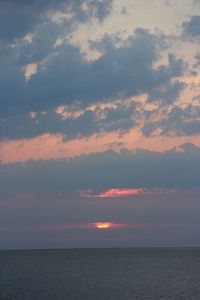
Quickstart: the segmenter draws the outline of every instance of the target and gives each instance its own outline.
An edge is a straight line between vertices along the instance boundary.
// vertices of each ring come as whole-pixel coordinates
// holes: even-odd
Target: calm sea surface
[[[195,299],[200,300],[200,248],[138,248],[134,249],[86,249],[52,250],[0,251],[0,300],[12,299],[13,300],[59,300],[63,299],[82,300],[87,299],[91,300],[100,299],[104,300],[133,299],[143,300],[146,299],[184,299],[191,300]]]

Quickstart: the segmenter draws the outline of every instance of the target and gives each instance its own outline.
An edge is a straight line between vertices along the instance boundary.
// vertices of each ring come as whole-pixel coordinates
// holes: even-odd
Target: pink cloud
[[[95,195],[88,194],[84,194],[84,192],[81,192],[80,195],[82,197],[86,197],[103,198],[107,198],[118,197],[131,195],[135,195],[140,194],[146,190],[145,188],[128,189],[124,189],[112,188],[103,193]],[[90,190],[86,191],[89,192],[93,192]]]
[[[165,194],[174,193],[178,191],[174,189],[169,190],[162,188],[146,189],[148,188],[139,188],[127,189],[113,188],[111,189],[110,189],[105,192],[95,195],[89,194],[93,192],[92,191],[91,189],[87,190],[86,193],[82,191],[81,190],[80,195],[81,197],[100,198],[108,198],[119,197],[135,195],[148,195]]]
[[[188,142],[200,147],[200,135],[173,137],[158,136],[148,137],[143,136],[142,131],[136,134],[135,127],[127,133],[123,135],[123,139],[119,136],[119,131],[103,133],[100,135],[95,134],[87,138],[78,138],[67,142],[63,141],[63,136],[60,134],[46,134],[30,139],[7,140],[0,143],[0,154],[2,162],[6,163],[10,163],[27,161],[31,159],[38,160],[42,160],[64,158],[71,158],[83,154],[87,154],[106,151],[111,148],[116,151],[119,151],[125,147],[130,150],[134,150],[138,148],[142,145],[144,149],[161,152],[168,150],[174,147]],[[110,141],[115,141],[115,144],[110,144]]]

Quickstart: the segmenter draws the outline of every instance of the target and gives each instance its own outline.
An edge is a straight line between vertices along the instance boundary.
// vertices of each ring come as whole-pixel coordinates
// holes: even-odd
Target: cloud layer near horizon
[[[114,240],[119,247],[120,241],[124,241],[124,246],[160,244],[166,243],[168,238],[171,245],[191,242],[182,235],[183,231],[191,235],[193,244],[199,232],[199,208],[200,148],[190,144],[185,144],[176,149],[161,153],[138,149],[135,153],[125,149],[119,153],[110,150],[106,152],[80,156],[70,160],[65,159],[42,161],[29,161],[21,163],[1,164],[0,175],[1,189],[0,202],[0,232],[2,244],[1,248],[23,248],[47,246],[55,247],[70,246],[68,247],[102,245],[107,246],[114,245]],[[99,222],[106,222],[126,225],[112,227],[107,231],[100,232],[92,231],[88,225]],[[149,231],[151,236],[151,243],[149,239]]]
[[[13,196],[17,194],[35,194],[57,195],[60,193],[69,193],[75,191],[82,191],[91,189],[95,191],[100,192],[112,189],[138,189],[138,193],[145,194],[145,190],[140,189],[151,188],[149,189],[159,188],[178,189],[197,188],[200,184],[200,167],[198,162],[200,161],[200,148],[190,144],[180,145],[179,149],[172,149],[163,153],[139,149],[135,152],[125,149],[118,153],[112,150],[100,153],[96,153],[88,155],[83,155],[68,160],[64,159],[41,161],[37,161],[31,160],[23,163],[1,164],[1,191],[2,197],[9,196]],[[12,189],[7,188],[12,185]]]

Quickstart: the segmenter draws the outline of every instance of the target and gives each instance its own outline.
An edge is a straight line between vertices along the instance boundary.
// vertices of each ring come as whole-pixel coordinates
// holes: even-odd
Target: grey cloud
[[[187,135],[191,135],[198,134],[200,131],[200,121],[198,120],[192,120],[194,121],[187,122],[183,124],[182,123],[182,128],[181,128],[183,132]]]
[[[28,1],[24,1],[18,0],[16,1],[10,0],[6,1],[1,1],[0,6],[0,19],[1,21],[0,26],[1,30],[0,31],[0,40],[4,42],[11,42],[16,39],[20,38],[33,31],[37,23],[41,21],[42,16],[47,10],[52,9],[56,9],[54,8],[60,9],[62,4],[63,6],[66,1],[61,0],[56,1],[52,0],[51,1],[45,0],[41,2],[37,0]],[[69,3],[72,1],[67,1]]]
[[[21,66],[25,66],[26,64],[35,63],[44,59],[46,59],[50,56],[55,54],[56,50],[54,46],[58,37],[63,31],[63,24],[53,24],[49,22],[47,22],[37,27],[35,31],[35,35],[32,37],[32,41],[30,42],[25,41],[21,41],[17,47],[16,45],[16,63]],[[68,25],[67,23],[66,26]],[[69,32],[69,27],[68,30]]]
[[[73,191],[92,189],[98,192],[113,188],[156,188],[160,187],[165,188],[178,188],[182,189],[198,187],[200,183],[200,148],[196,147],[191,144],[181,145],[185,152],[180,152],[175,149],[162,153],[148,151],[138,149],[135,154],[125,149],[119,153],[111,150],[106,152],[83,155],[70,160],[61,159],[57,160],[41,161],[29,161],[24,163],[2,164],[0,173],[1,179],[1,196],[4,197],[11,195],[32,193],[42,195],[57,195],[57,193],[69,193]],[[8,188],[12,186],[12,189]]]
[[[169,89],[174,90],[171,93],[166,91],[168,98],[182,87],[178,83],[173,87],[171,83],[171,79],[181,75],[183,71],[183,61],[175,58],[173,55],[169,55],[169,64],[160,66],[154,70],[153,65],[159,58],[162,37],[150,34],[147,30],[137,29],[133,36],[129,37],[126,44],[119,48],[115,47],[112,39],[107,37],[101,41],[101,46],[104,52],[100,58],[92,62],[86,61],[78,48],[68,44],[60,46],[57,54],[51,57],[45,65],[39,65],[37,74],[33,75],[28,83],[18,78],[22,78],[23,73],[20,67],[15,65],[8,65],[5,74],[1,72],[0,77],[2,77],[1,86],[2,101],[1,108],[1,115],[5,116],[13,113],[17,114],[21,113],[51,109],[60,105],[73,103],[76,100],[80,100],[83,106],[87,106],[90,103],[98,101],[115,99],[118,97],[124,98],[146,92],[156,91],[161,86],[169,86]]]
[[[44,1],[36,0],[27,1],[19,0],[16,1],[12,0],[8,0],[0,2],[0,41],[4,42],[9,43],[16,39],[20,38],[33,31],[37,25],[47,20],[47,12],[60,11],[64,11],[74,14],[74,20],[84,22],[93,16],[98,18],[101,22],[111,11],[112,7],[112,0],[101,1],[85,0],[42,0]],[[83,4],[86,4],[87,8],[83,8]]]
[[[170,82],[162,87],[154,88],[154,90],[153,91],[149,93],[148,101],[151,102],[155,101],[160,100],[163,102],[163,105],[167,105],[171,104],[179,97],[180,93],[186,86],[187,85],[183,82],[177,81],[173,82]]]
[[[194,97],[193,96],[192,100],[200,100],[200,95],[198,95]]]
[[[62,134],[65,141],[71,139],[89,136],[96,133],[117,130],[121,133],[127,132],[130,128],[134,127],[136,123],[132,118],[136,105],[135,103],[128,105],[117,104],[116,107],[103,109],[97,108],[93,111],[89,110],[85,110],[80,116],[64,118],[54,110],[37,113],[33,119],[30,114],[26,114],[1,120],[0,123],[1,130],[0,139],[11,139],[33,138],[39,135],[47,133],[51,133],[53,134],[58,133]],[[103,117],[99,117],[98,114],[103,114]]]
[[[191,71],[190,75],[191,74],[193,76],[197,76],[198,74],[199,73],[195,71]]]
[[[108,0],[101,1],[91,0],[88,3],[90,9],[90,7],[92,8],[94,12],[93,13],[96,17],[98,19],[101,21],[110,13],[112,6],[112,1]]]
[[[181,76],[183,73],[186,66],[183,60],[181,59],[177,59],[174,55],[170,53],[168,56],[168,60],[169,64],[166,66],[167,65],[162,65],[158,67],[156,76],[157,76],[158,83],[157,84],[149,93],[148,101],[151,102],[158,100],[163,100],[163,104],[170,104],[174,102],[186,85],[186,84],[180,81],[170,81],[171,78]],[[163,86],[162,82],[164,82]]]
[[[200,174],[200,148],[188,143],[181,146],[183,152],[172,149],[164,153],[160,153],[142,150],[137,150],[135,154],[125,149],[119,153],[112,151],[81,156],[70,160],[29,161],[24,163],[0,164],[0,224],[1,248],[56,247],[88,246],[88,238],[121,236],[127,235],[135,237],[132,246],[141,245],[146,245],[146,241],[151,241],[149,245],[158,245],[164,240],[169,247],[168,234],[174,238],[174,243],[182,236],[182,242],[189,245],[198,240],[199,232],[199,196]],[[95,194],[105,191],[111,188],[136,188],[140,187],[153,188],[161,187],[175,189],[175,193],[152,195],[139,195],[106,199],[84,198],[79,197],[78,190],[86,190],[91,188]],[[98,232],[90,229],[70,230],[54,230],[54,224],[63,224],[95,222],[103,222],[103,221],[120,223],[141,224],[142,228],[126,228],[103,232]],[[91,241],[91,246],[102,246],[114,245],[111,239],[108,243]],[[47,231],[37,230],[41,224],[47,224]],[[173,228],[162,228],[162,224],[175,224]],[[143,228],[145,224],[159,224],[154,227]],[[76,237],[77,243],[69,239]],[[68,237],[69,241],[64,240]],[[191,233],[193,238],[191,242]],[[63,238],[62,242],[58,241]],[[32,230],[28,230],[31,226]]]
[[[160,135],[169,135],[172,133],[178,136],[185,135],[192,135],[196,134],[200,132],[200,122],[199,124],[200,109],[197,107],[192,105],[188,105],[185,109],[183,109],[177,106],[174,106],[174,107],[169,113],[167,109],[166,109],[162,111],[163,119],[160,120],[155,122],[151,121],[147,121],[149,120],[158,114],[160,109],[150,112],[145,112],[146,120],[145,124],[142,130],[145,136],[150,136],[153,134],[154,130],[159,129],[161,130]]]
[[[200,16],[198,15],[193,15],[195,16],[191,16],[189,21],[185,22],[182,24],[183,28],[183,35],[185,36],[189,36],[195,38],[200,36]]]
[[[195,68],[199,66],[200,64],[200,53],[196,53],[198,54],[195,56],[196,61],[197,61],[194,66]]]

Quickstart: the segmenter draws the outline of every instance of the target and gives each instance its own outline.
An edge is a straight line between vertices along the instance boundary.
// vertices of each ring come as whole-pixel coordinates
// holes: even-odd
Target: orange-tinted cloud
[[[105,192],[100,194],[95,195],[85,194],[81,192],[80,195],[82,197],[87,197],[102,198],[106,198],[119,197],[124,196],[135,195],[140,194],[146,191],[146,189],[144,188],[128,189],[124,189],[112,188]]]
[[[99,198],[108,198],[119,197],[135,195],[150,195],[159,194],[174,193],[177,191],[175,190],[169,190],[161,188],[157,188],[150,190],[146,188],[141,188],[127,189],[113,188],[111,189],[110,189],[105,192],[95,195],[90,194],[82,192],[80,192],[80,196],[82,197]],[[91,190],[86,191],[90,193],[93,191]]]
[[[139,129],[132,129],[128,133],[121,136],[118,131],[107,133],[103,133],[98,135],[94,134],[88,138],[77,139],[66,142],[62,140],[62,135],[58,134],[55,135],[51,134],[47,134],[31,139],[26,139],[11,141],[5,141],[0,143],[0,160],[5,163],[10,163],[26,161],[33,159],[37,160],[42,159],[42,160],[64,158],[71,158],[79,155],[105,151],[111,148],[116,151],[120,151],[123,147],[132,150],[139,148],[154,151],[162,152],[185,143],[192,143],[197,146],[200,146],[200,135],[173,137],[162,136],[144,137]],[[110,142],[110,141],[112,141],[112,146]]]

